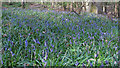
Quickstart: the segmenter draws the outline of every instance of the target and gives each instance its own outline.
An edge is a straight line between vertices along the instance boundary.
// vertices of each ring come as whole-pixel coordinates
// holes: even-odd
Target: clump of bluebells
[[[82,16],[78,16],[73,13],[67,12],[47,11],[49,10],[42,11],[32,10],[28,9],[28,10],[19,9],[15,8],[17,9],[3,9],[2,15],[2,33],[3,31],[2,36],[3,34],[2,40],[4,52],[2,56],[2,64],[5,66],[17,66],[15,65],[21,66],[19,65],[35,66],[39,65],[40,66],[68,66],[72,65],[77,66],[110,66],[114,65],[118,64],[114,62],[117,62],[113,59],[113,55],[118,61],[118,43],[117,45],[118,39],[118,22],[116,21],[112,21],[104,17],[96,16],[88,14]]]

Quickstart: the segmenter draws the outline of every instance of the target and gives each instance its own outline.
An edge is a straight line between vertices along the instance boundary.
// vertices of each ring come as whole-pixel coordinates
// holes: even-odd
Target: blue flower
[[[53,49],[50,49],[51,52],[53,52]]]
[[[77,60],[75,65],[78,66],[79,62]]]
[[[11,51],[12,56],[16,55]]]
[[[27,57],[26,55],[25,57]]]
[[[21,27],[21,23],[19,21],[19,27]]]
[[[28,36],[32,35],[30,34],[29,32]]]
[[[45,63],[46,62],[43,58],[42,61],[43,62]]]
[[[62,22],[64,19],[63,17]]]
[[[76,38],[77,37],[73,37],[74,41]]]
[[[90,61],[90,65],[92,68],[93,65]]]
[[[106,59],[105,63],[108,64],[109,63]]]
[[[33,50],[35,50],[35,45],[34,48]]]
[[[46,54],[45,58],[44,56],[45,60],[48,58],[48,54]]]
[[[104,64],[103,66],[103,62],[100,67],[103,68]]]
[[[120,50],[119,49],[118,54],[120,54]]]
[[[25,42],[26,48],[28,45],[28,41],[26,39]]]
[[[54,49],[54,45],[52,44],[51,45]]]
[[[8,49],[11,51],[11,48]]]
[[[71,40],[70,39],[70,44],[72,44]]]
[[[77,42],[75,40],[75,45],[77,45]]]
[[[8,41],[10,41],[10,37],[9,36]]]
[[[3,63],[3,61],[1,60],[2,65]]]
[[[13,45],[13,41],[11,41],[12,46]]]
[[[72,32],[74,29],[74,25],[72,28]]]
[[[29,50],[29,53],[31,53],[31,50]]]
[[[44,46],[47,47],[47,44],[45,40]]]
[[[5,51],[7,51],[7,48],[5,48]]]
[[[36,40],[34,39],[33,40],[36,44]]]
[[[86,68],[84,63],[81,65]]]
[[[44,67],[46,67],[47,63],[48,62],[45,62]]]
[[[41,42],[37,41],[38,44],[41,44],[39,43]]]
[[[95,56],[97,59],[98,55],[98,54],[96,54]]]
[[[45,51],[43,49],[42,54],[44,57],[45,55]]]

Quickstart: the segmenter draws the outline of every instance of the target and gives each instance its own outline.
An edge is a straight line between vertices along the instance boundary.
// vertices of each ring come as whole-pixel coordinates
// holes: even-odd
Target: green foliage
[[[21,2],[12,2],[8,3],[10,2],[6,2],[1,5],[4,7],[21,7]]]
[[[19,9],[14,9],[3,9],[2,15],[3,13],[2,20],[3,24],[2,25],[3,32],[2,34],[3,38],[2,40],[4,52],[2,56],[3,65],[6,66],[24,66],[24,64],[28,64],[30,66],[36,65],[45,66],[82,66],[84,62],[85,66],[89,65],[90,67],[91,63],[95,66],[94,61],[98,67],[99,66],[100,66],[102,62],[105,66],[109,65],[113,66],[115,61],[116,60],[112,59],[112,53],[117,60],[118,60],[117,56],[118,56],[117,42],[118,36],[118,30],[117,32],[118,26],[117,21],[114,22],[114,23],[105,17],[97,16],[99,15],[85,13],[80,16],[76,16],[76,14],[65,12],[64,13],[60,12],[44,10],[40,11],[27,9],[28,10]],[[109,61],[109,63],[108,64],[104,61]],[[96,58],[95,55],[98,54]]]

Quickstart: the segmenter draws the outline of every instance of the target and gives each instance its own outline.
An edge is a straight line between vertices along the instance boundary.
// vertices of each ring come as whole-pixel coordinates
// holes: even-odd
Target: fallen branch
[[[119,67],[120,65],[120,61],[117,61],[115,57],[114,57],[112,53],[113,58],[114,58],[118,65]]]
[[[72,11],[70,12],[73,12],[79,16],[81,15],[79,14],[72,8]],[[84,4],[79,8],[82,9],[82,7],[85,7],[85,4]]]

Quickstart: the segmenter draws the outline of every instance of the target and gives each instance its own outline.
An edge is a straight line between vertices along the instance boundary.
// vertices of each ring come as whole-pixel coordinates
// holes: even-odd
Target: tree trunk
[[[57,7],[57,2],[55,2],[55,10]]]
[[[67,2],[67,7],[65,7],[69,10],[67,11],[70,11],[69,2]]]
[[[119,2],[118,5],[119,3],[118,8],[118,17],[120,20],[120,0]]]
[[[90,12],[91,8],[91,6],[92,2],[86,2],[86,11],[89,12]]]
[[[63,10],[66,10],[66,5],[64,1],[63,4]]]
[[[79,13],[79,11],[78,8],[79,10],[78,2],[76,2],[76,12]]]
[[[70,7],[70,11],[73,11],[73,2],[71,2]]]
[[[93,13],[97,14],[98,13],[98,9],[96,5],[96,3],[92,2],[91,5],[90,12]]]
[[[82,2],[83,7],[82,5],[81,8],[82,6],[82,11],[85,12],[86,10],[86,6],[85,2]]]
[[[103,13],[107,14],[107,6],[106,8],[107,2],[106,2],[104,3],[103,4]]]
[[[41,0],[41,2],[42,6],[44,2],[42,1],[44,0]]]
[[[22,0],[21,4],[23,9],[25,8],[25,5],[24,0]]]
[[[54,2],[52,2],[52,4],[51,8],[54,8]]]
[[[105,2],[105,12],[107,15],[107,2]]]
[[[96,4],[98,11],[98,12],[96,13],[101,14],[103,13],[103,9],[102,4],[101,2],[97,2]]]
[[[115,4],[115,15],[117,18],[117,12],[118,14],[117,8],[118,4],[117,6],[117,1]]]
[[[118,3],[118,42],[119,40],[118,44],[120,44],[120,0]],[[117,48],[120,49],[120,46]],[[120,57],[120,54],[117,56]],[[120,62],[120,61],[119,60],[119,62]],[[120,67],[120,64],[119,65]]]

